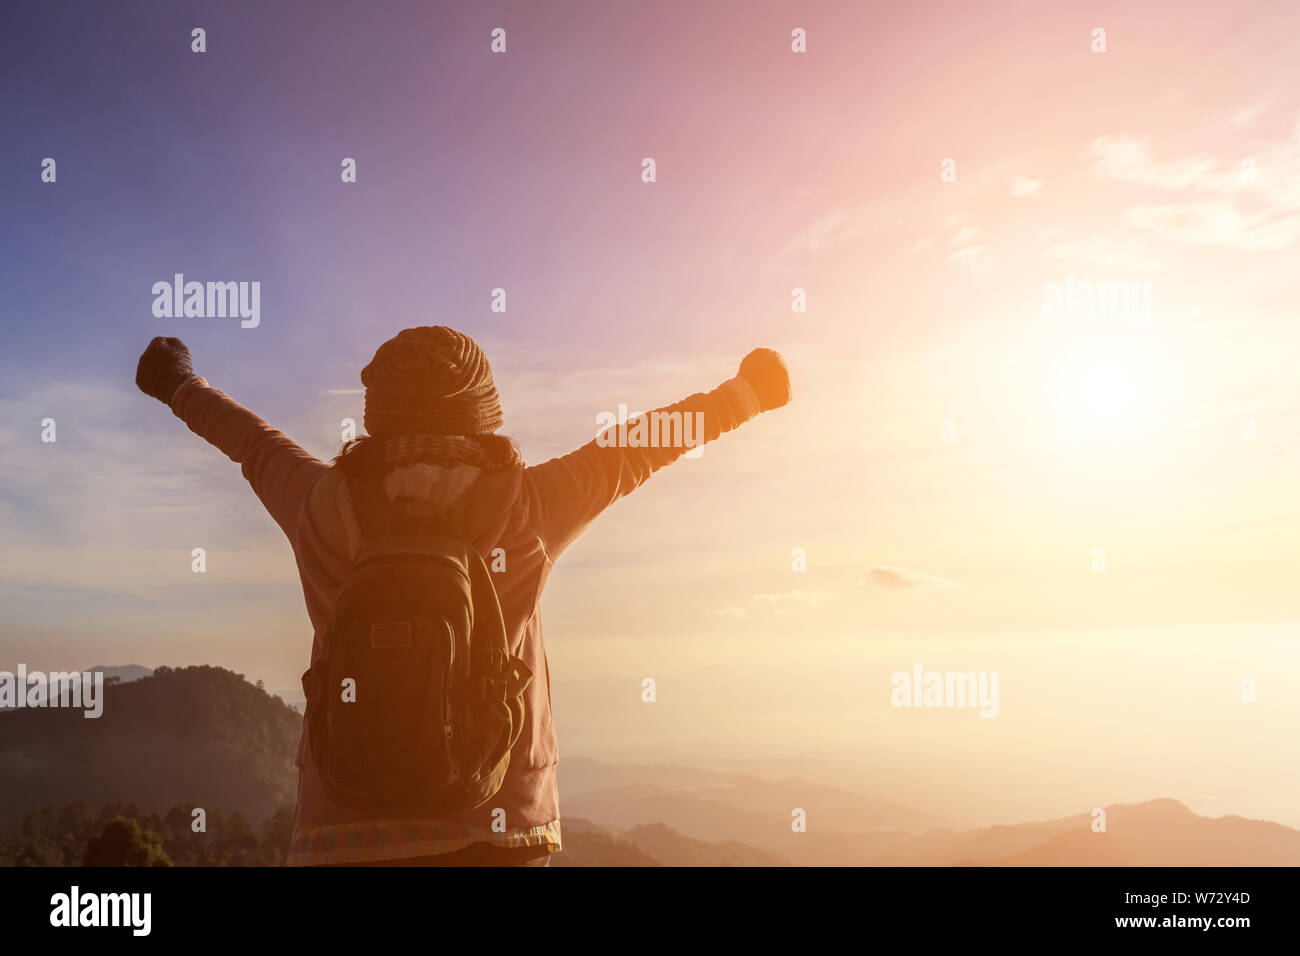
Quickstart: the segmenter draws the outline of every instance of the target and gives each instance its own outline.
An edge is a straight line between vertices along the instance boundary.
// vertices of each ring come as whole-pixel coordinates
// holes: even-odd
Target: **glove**
[[[749,353],[740,364],[739,377],[744,379],[751,385],[758,397],[761,411],[766,411],[780,407],[788,403],[792,396],[788,370],[780,355],[776,351],[766,348],[758,348]]]
[[[155,337],[149,344],[139,360],[135,382],[142,392],[169,405],[171,399],[180,385],[194,377],[190,352],[180,339],[172,337]]]

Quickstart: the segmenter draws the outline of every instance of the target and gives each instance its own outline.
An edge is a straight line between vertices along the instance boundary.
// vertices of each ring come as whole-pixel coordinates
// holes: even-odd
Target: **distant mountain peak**
[[[1157,798],[1136,804],[1117,805],[1116,808],[1133,809],[1145,809],[1167,813],[1174,812],[1187,816],[1196,816],[1194,812],[1179,800],[1167,797]]]
[[[83,673],[89,673],[102,672],[106,680],[111,677],[116,677],[123,683],[127,683],[154,675],[153,669],[137,664],[128,664],[126,665],[97,665],[89,668],[83,669]]]

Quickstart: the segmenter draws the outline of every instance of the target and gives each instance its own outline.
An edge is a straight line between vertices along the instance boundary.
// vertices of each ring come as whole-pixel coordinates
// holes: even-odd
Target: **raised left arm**
[[[242,473],[273,519],[291,539],[299,510],[312,484],[329,467],[258,416],[193,373],[190,352],[178,338],[154,338],[140,359],[135,381],[142,391],[163,402],[194,432],[241,465]]]

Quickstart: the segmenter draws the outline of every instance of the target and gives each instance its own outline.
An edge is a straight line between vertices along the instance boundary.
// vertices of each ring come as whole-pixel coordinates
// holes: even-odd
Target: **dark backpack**
[[[411,517],[386,498],[380,480],[348,478],[348,488],[361,528],[361,545],[341,589],[317,662],[304,676],[307,731],[312,757],[329,799],[339,806],[396,815],[436,817],[458,814],[481,806],[499,791],[523,723],[523,694],[533,675],[523,662],[510,654],[504,622],[490,572],[474,546],[456,534],[448,520]],[[352,696],[344,690],[348,678],[354,681]]]

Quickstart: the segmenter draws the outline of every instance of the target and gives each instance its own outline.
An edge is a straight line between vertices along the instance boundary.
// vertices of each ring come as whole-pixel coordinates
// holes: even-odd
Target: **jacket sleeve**
[[[209,386],[205,380],[197,377],[179,388],[172,398],[170,408],[189,428],[242,466],[242,473],[271,516],[292,541],[299,510],[312,484],[329,466],[307,452],[282,433],[220,391]]]
[[[571,453],[525,470],[524,487],[531,524],[553,562],[603,510],[644,483],[654,472],[677,459],[691,448],[680,442],[656,447],[632,446],[633,428],[636,418],[629,421],[627,446],[616,445],[617,427],[611,429]],[[692,423],[702,422],[702,431],[693,432],[693,446],[711,441],[756,416],[760,411],[758,398],[750,384],[738,376],[707,393],[696,393],[676,403],[639,416],[650,421],[668,422],[679,412],[683,423],[690,414]]]

